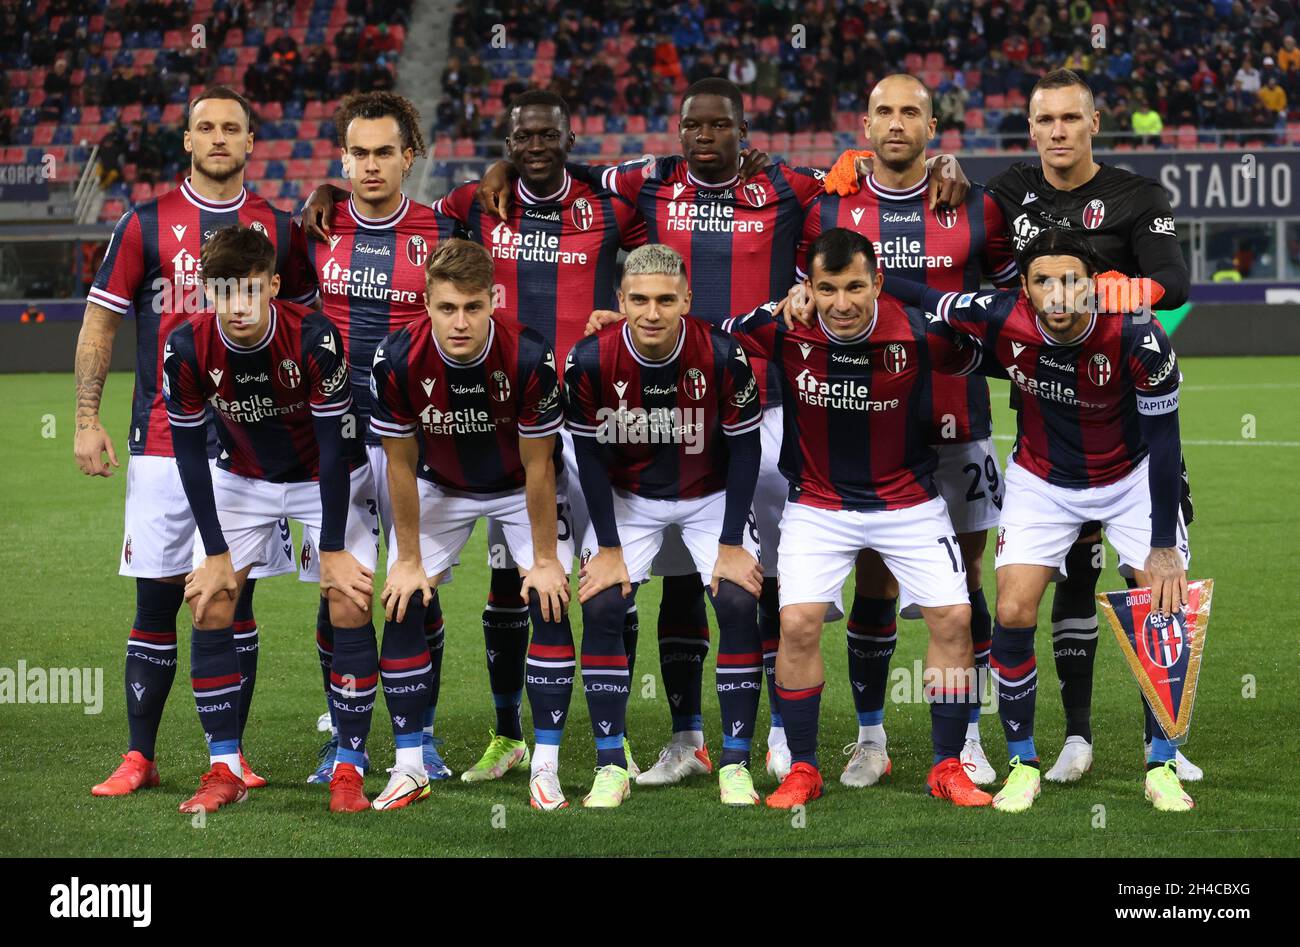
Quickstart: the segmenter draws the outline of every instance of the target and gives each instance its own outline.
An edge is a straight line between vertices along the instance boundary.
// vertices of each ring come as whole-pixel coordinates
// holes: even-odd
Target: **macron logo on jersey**
[[[1022,201],[1022,206],[1027,205],[1037,200],[1038,196],[1033,192],[1027,192]]]
[[[864,208],[855,208],[850,211],[855,226],[860,224],[864,212]]]
[[[427,397],[431,397],[431,392],[436,380],[430,378],[426,378],[421,381],[421,386]]]
[[[215,385],[220,385],[224,374],[224,370],[218,369],[208,370]]]
[[[1140,344],[1141,347],[1149,350],[1158,354],[1163,352],[1158,341],[1153,334],[1148,333]]]
[[[332,353],[337,354],[333,336],[331,335],[326,335],[319,345],[321,347]]]
[[[173,225],[171,229],[174,235],[175,239],[179,242],[183,241],[185,233],[187,229],[187,225]]]
[[[628,385],[628,381],[615,381],[613,386],[619,398],[623,400]]]
[[[1013,341],[1011,343],[1011,347],[1013,358],[1017,358],[1025,349],[1025,344]]]

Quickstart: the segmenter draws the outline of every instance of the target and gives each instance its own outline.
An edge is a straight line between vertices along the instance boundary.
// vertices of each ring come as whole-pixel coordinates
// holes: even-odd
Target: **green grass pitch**
[[[313,640],[316,591],[290,578],[261,582],[256,599],[262,646],[257,693],[246,741],[248,756],[272,785],[198,827],[175,810],[207,764],[187,681],[188,649],[181,624],[182,660],[158,741],[162,786],[122,799],[92,799],[88,787],[108,774],[125,748],[126,730],[121,674],[124,638],[133,612],[133,583],[117,576],[125,468],[107,481],[82,477],[72,460],[72,378],[64,375],[2,376],[0,495],[5,499],[0,557],[6,588],[0,612],[0,666],[103,668],[103,713],[88,716],[79,705],[0,704],[0,855],[424,855],[874,855],[1227,856],[1295,854],[1300,833],[1300,800],[1295,785],[1298,628],[1296,471],[1300,461],[1300,358],[1187,359],[1183,392],[1183,432],[1196,500],[1193,577],[1212,576],[1218,582],[1189,753],[1206,770],[1206,781],[1190,786],[1198,807],[1186,817],[1155,813],[1142,797],[1141,724],[1136,690],[1112,637],[1103,629],[1094,702],[1095,768],[1082,782],[1063,789],[1046,783],[1040,803],[1024,817],[955,809],[922,793],[930,759],[928,714],[922,703],[889,703],[886,718],[895,775],[871,790],[840,787],[841,747],[857,733],[845,675],[844,624],[828,626],[823,640],[828,669],[820,748],[830,793],[809,807],[802,825],[788,813],[724,809],[711,776],[668,789],[640,790],[617,812],[585,812],[578,803],[590,784],[594,753],[583,697],[577,690],[560,772],[572,808],[556,813],[532,812],[522,771],[490,784],[435,783],[431,799],[413,809],[340,818],[325,811],[326,790],[305,785],[321,741],[313,722],[324,708]],[[478,758],[493,720],[479,619],[486,592],[483,530],[478,528],[445,599],[447,641],[438,721],[446,758],[457,773]],[[642,629],[636,677],[629,715],[631,744],[641,764],[651,763],[669,728],[653,633],[659,590],[655,583],[639,595]],[[1038,647],[1044,678],[1038,701],[1038,744],[1053,759],[1063,738],[1044,605]],[[116,374],[108,382],[105,422],[124,451],[131,378]],[[373,720],[371,794],[381,788],[393,748],[382,701]],[[909,675],[927,640],[921,622],[903,622],[894,668]],[[705,726],[716,754],[720,743],[711,663],[705,676]],[[1010,448],[1005,385],[993,389],[1000,453]],[[983,729],[991,760],[1004,760],[1005,743],[996,716],[986,716]],[[763,703],[755,759],[760,791],[773,788],[762,768],[767,702]],[[1122,588],[1110,558],[1102,588]]]

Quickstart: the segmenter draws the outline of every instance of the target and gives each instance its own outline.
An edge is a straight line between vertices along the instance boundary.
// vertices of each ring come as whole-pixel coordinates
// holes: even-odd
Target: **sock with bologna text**
[[[183,602],[184,585],[148,579],[136,579],[136,613],[127,643],[124,673],[129,732],[129,750],[137,751],[147,759],[154,760],[157,734],[164,709],[177,670],[177,641],[176,618]]]
[[[1038,757],[1033,738],[1037,675],[1034,645],[1035,626],[1021,627],[1006,627],[995,621],[991,650],[991,671],[998,694],[999,713],[1007,740],[1009,758],[1019,757],[1021,763],[1038,765]]]
[[[225,763],[235,776],[242,778],[242,767],[239,760],[239,703],[241,690],[239,664],[235,649],[232,626],[220,629],[208,630],[191,629],[191,674],[192,688],[198,714],[208,745],[210,764]]]
[[[739,586],[725,579],[719,582],[718,592],[712,599],[719,626],[719,645],[715,678],[723,729],[723,749],[720,765],[725,766],[737,763],[749,764],[755,724],[762,687],[763,669],[757,619],[757,599]]]
[[[1079,736],[1091,743],[1092,739],[1090,714],[1095,661],[1098,644],[1097,604],[1095,595],[1100,575],[1096,552],[1099,539],[1094,543],[1076,542],[1066,555],[1067,578],[1056,584],[1052,604],[1052,644],[1066,724],[1066,737]]]
[[[624,619],[631,597],[624,598],[620,587],[616,585],[597,594],[583,604],[582,679],[597,750],[597,767],[615,765],[626,769],[627,762],[624,745],[626,711],[630,689],[626,655],[623,649]]]
[[[379,660],[379,675],[394,734],[397,766],[423,773],[422,743],[424,714],[430,697],[432,670],[425,635],[425,608],[417,599],[409,603],[403,621],[385,621]]]
[[[855,594],[846,628],[849,676],[859,728],[857,742],[872,742],[884,746],[887,738],[883,725],[885,697],[890,663],[897,644],[896,598],[882,599]]]
[[[704,746],[702,717],[702,687],[703,669],[709,650],[709,630],[704,598],[704,587],[697,573],[691,575],[665,577],[657,627],[662,679],[668,697],[674,737],[689,737],[697,748]]]
[[[354,765],[359,771],[366,768],[366,742],[369,732],[378,684],[378,652],[374,624],[368,621],[364,626],[349,628],[334,626],[334,652],[330,676],[331,700],[337,718],[339,743],[336,762]]]
[[[523,694],[528,637],[528,609],[521,596],[522,580],[516,569],[491,569],[489,599],[482,618],[490,684],[496,712],[496,735],[515,740],[523,740],[520,712]]]
[[[248,578],[236,604],[233,627],[234,641],[242,680],[239,711],[239,738],[242,743],[253,697],[257,673],[259,650],[259,632],[253,610],[253,596],[256,579]]]
[[[576,668],[574,641],[569,617],[566,613],[558,621],[542,619],[539,595],[534,590],[528,599],[533,632],[528,652],[526,685],[534,726],[535,750],[532,756],[531,769],[535,773],[548,764],[558,766],[558,753],[570,705]]]

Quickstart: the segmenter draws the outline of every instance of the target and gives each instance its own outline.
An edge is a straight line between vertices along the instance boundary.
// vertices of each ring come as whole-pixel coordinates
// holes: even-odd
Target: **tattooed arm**
[[[123,317],[119,314],[90,301],[86,308],[78,340],[75,359],[76,395],[76,429],[74,451],[78,465],[84,474],[107,477],[111,475],[110,462],[112,467],[120,467],[112,440],[100,424],[99,413],[103,388],[109,368],[115,335]]]

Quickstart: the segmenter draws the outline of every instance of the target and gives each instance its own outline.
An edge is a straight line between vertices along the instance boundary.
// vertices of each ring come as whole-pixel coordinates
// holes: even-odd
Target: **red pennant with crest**
[[[1180,612],[1167,618],[1152,609],[1150,588],[1140,588],[1097,595],[1127,662],[1159,723],[1170,740],[1181,740],[1189,730],[1211,607],[1213,579],[1206,579],[1188,583],[1188,605]]]

